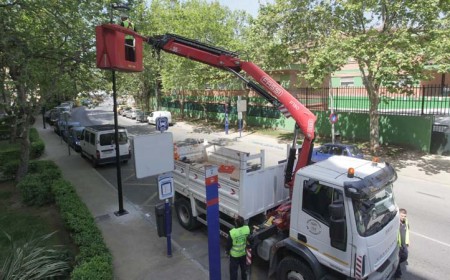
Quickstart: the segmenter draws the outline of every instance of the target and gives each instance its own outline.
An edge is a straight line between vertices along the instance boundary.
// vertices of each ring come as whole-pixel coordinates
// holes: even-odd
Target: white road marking
[[[410,232],[410,233],[421,237],[429,240],[440,244],[446,246],[450,248],[450,244],[443,242],[438,240],[421,234],[411,231]]]

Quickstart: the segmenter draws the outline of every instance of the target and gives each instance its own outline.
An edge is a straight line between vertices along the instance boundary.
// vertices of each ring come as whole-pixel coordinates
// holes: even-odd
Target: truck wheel
[[[306,266],[303,262],[296,258],[292,257],[285,257],[279,264],[277,270],[277,280],[315,280],[314,276],[310,268]]]
[[[182,198],[175,201],[175,208],[177,217],[179,222],[182,227],[190,231],[195,229],[199,227],[199,223],[192,213],[191,203],[186,199]]]

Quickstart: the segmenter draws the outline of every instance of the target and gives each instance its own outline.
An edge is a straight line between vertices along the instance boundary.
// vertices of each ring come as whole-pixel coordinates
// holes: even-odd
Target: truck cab
[[[395,271],[398,261],[397,257],[398,253],[397,239],[399,220],[398,210],[393,197],[392,183],[396,178],[396,174],[393,168],[388,164],[341,156],[337,156],[303,168],[297,171],[292,199],[291,220],[289,237],[281,241],[277,247],[278,251],[272,261],[277,260],[277,279],[290,279],[288,275],[293,276],[296,272],[301,276],[314,275],[313,279],[330,278],[330,274],[352,279],[389,279]],[[301,265],[289,266],[295,259],[303,264],[306,271],[297,271]],[[376,206],[383,204],[383,210],[376,215],[372,214]],[[286,258],[290,251],[296,258]]]

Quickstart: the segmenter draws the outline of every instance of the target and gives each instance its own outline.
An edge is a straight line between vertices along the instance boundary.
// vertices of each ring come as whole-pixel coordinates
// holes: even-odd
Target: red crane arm
[[[253,63],[240,60],[237,53],[232,52],[173,34],[167,34],[148,38],[148,43],[152,45],[155,49],[160,50],[203,63],[225,70],[232,72],[245,81],[254,89],[274,105],[278,107],[284,107],[295,120],[298,126],[305,136],[299,158],[294,173],[300,168],[306,166],[309,162],[312,143],[314,139],[314,133],[316,116],[266,73]],[[254,78],[256,82],[264,87],[270,94],[269,94],[257,85],[250,81],[244,80],[246,79],[237,73],[243,70]]]

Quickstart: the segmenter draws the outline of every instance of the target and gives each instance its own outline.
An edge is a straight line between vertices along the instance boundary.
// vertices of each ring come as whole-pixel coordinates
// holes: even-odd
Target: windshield
[[[372,197],[366,200],[360,200],[354,199],[353,204],[355,219],[358,231],[361,236],[369,236],[374,234],[379,231],[395,217],[397,212],[397,208],[394,201],[393,188],[392,184],[389,184],[378,192]]]
[[[355,156],[361,154],[362,154],[361,150],[358,148],[354,146],[355,147],[349,146],[348,148],[351,155]]]

